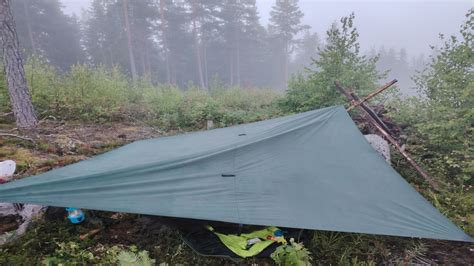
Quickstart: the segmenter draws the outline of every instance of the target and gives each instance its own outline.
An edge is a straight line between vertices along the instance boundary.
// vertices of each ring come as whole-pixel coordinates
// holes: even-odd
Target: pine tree
[[[305,67],[310,67],[313,60],[319,58],[318,51],[321,47],[320,40],[317,33],[312,33],[308,30],[305,30],[305,32],[297,47],[294,61],[293,66],[292,73],[299,73],[304,72]]]
[[[279,73],[283,78],[282,82],[284,87],[287,87],[289,58],[295,43],[295,36],[303,30],[308,28],[308,26],[302,24],[301,20],[304,16],[303,12],[299,9],[298,0],[277,0],[270,13],[270,19],[269,30],[277,42],[282,65],[282,73]]]
[[[135,81],[139,75],[148,75],[152,72],[156,72],[158,70],[152,70],[152,58],[157,58],[152,56],[152,52],[156,51],[156,46],[152,39],[152,21],[158,19],[158,12],[153,4],[151,0],[136,1],[112,0],[93,0],[84,17],[84,45],[91,61],[94,65],[104,64],[110,67],[118,65],[129,72]]]
[[[255,0],[247,0],[242,2],[243,12],[241,17],[242,21],[242,28],[240,50],[241,80],[242,80],[241,84],[246,87],[258,85],[264,86],[269,83],[261,82],[265,78],[268,67],[264,65],[266,63],[265,52],[266,54],[265,47],[266,32],[264,27],[260,23],[260,19]]]
[[[127,38],[127,45],[129,57],[130,66],[132,77],[133,82],[136,83],[137,79],[137,73],[135,60],[133,44],[132,43],[132,29],[130,25],[129,18],[129,13],[128,0],[122,0],[122,4],[123,10],[124,20],[125,30]]]
[[[0,0],[0,44],[2,48],[2,55],[4,63],[6,77],[12,110],[16,121],[17,127],[21,129],[30,129],[35,127],[38,123],[37,119],[29,92],[23,66],[23,60],[20,51],[18,38],[16,32],[14,19],[10,7],[10,0]]]
[[[202,16],[204,15],[205,10],[203,9],[203,5],[195,0],[190,0],[189,2],[190,8],[190,12],[192,24],[192,28],[194,41],[194,46],[196,57],[196,63],[199,80],[200,87],[206,88],[207,86],[204,78],[203,63],[203,55],[201,46],[203,42],[200,40],[202,36],[201,27]]]
[[[194,73],[196,73],[193,62],[193,58],[195,58],[192,47],[193,41],[192,31],[190,26],[190,22],[185,3],[181,1],[162,0],[162,7],[160,25],[162,36],[161,41],[168,59],[169,79],[169,83],[176,85],[183,85],[190,81],[196,81]]]
[[[80,42],[80,29],[79,24],[76,18],[65,14],[62,10],[59,0],[18,0],[12,2],[12,9],[18,29],[18,35],[22,49],[26,50],[27,55],[36,54],[45,57],[55,66],[62,70],[66,70],[72,65],[78,62],[82,62],[84,58],[84,54]]]
[[[83,32],[84,44],[86,48],[86,51],[92,64],[97,65],[103,64],[111,67],[113,64],[112,59],[109,55],[109,49],[112,48],[107,46],[107,18],[106,20],[107,12],[107,6],[105,2],[101,0],[93,0],[88,10],[83,14],[85,27]]]

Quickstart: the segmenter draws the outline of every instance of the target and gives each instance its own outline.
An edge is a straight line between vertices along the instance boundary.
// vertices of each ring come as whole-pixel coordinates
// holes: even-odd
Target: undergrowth
[[[33,102],[37,112],[41,118],[51,118],[57,120],[77,120],[102,123],[110,121],[144,121],[165,130],[176,129],[201,129],[206,127],[207,120],[213,120],[215,126],[226,126],[266,119],[277,115],[279,111],[275,103],[280,96],[276,91],[262,89],[242,89],[220,85],[211,87],[207,90],[192,86],[182,89],[167,84],[153,84],[144,77],[134,85],[124,73],[118,68],[107,69],[103,66],[92,67],[84,65],[74,65],[68,72],[61,74],[42,60],[38,58],[30,58],[25,67],[26,74]],[[0,73],[0,113],[6,113],[9,109],[8,96],[4,75]]]

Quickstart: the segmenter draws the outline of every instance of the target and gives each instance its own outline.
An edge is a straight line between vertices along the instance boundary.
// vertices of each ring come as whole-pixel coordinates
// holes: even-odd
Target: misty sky
[[[383,45],[387,48],[393,47],[397,49],[405,47],[410,56],[421,53],[430,54],[429,45],[439,44],[438,33],[449,35],[459,33],[459,27],[464,20],[468,9],[474,7],[474,0],[448,0],[442,1],[404,0],[400,1],[380,0],[366,1],[350,0],[300,0],[300,6],[305,15],[303,22],[310,25],[322,38],[333,21],[354,11],[356,15],[356,25],[359,31],[362,48],[367,50],[373,47],[378,48]],[[61,0],[67,13],[75,13],[79,16],[81,8],[87,8],[91,0]],[[263,25],[267,24],[271,7],[275,0],[256,0]]]

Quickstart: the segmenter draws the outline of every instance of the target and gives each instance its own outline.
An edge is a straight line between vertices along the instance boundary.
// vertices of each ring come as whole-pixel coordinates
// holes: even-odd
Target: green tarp
[[[409,185],[367,142],[342,106],[337,106],[249,124],[200,132],[139,141],[84,161],[39,175],[0,185],[0,202],[32,203],[41,205],[70,207],[220,221],[247,224],[375,234],[466,241],[473,240],[452,223]]]

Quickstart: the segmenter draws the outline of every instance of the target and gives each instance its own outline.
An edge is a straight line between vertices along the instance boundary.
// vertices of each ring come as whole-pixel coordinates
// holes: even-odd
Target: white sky
[[[474,7],[474,0],[452,0],[438,1],[418,0],[403,0],[399,1],[387,0],[300,0],[300,7],[305,15],[303,22],[310,25],[322,38],[333,21],[354,11],[356,16],[356,25],[360,34],[360,41],[363,49],[377,48],[383,45],[387,48],[393,47],[397,49],[405,47],[410,55],[422,53],[429,54],[429,45],[439,44],[438,33],[449,35],[459,33],[459,27],[465,19],[465,15],[469,9]],[[81,8],[87,8],[91,0],[61,0],[67,13],[75,13],[79,16]],[[275,0],[257,0],[262,23],[267,24],[271,7]]]

